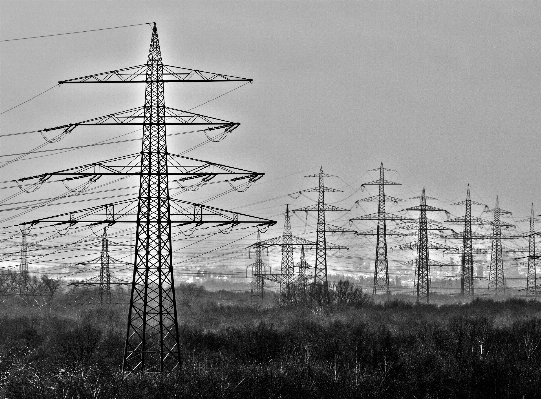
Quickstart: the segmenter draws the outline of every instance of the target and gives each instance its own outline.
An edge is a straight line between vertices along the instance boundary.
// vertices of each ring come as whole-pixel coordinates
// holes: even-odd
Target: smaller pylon
[[[262,276],[265,279],[279,284],[280,290],[280,298],[287,302],[292,300],[296,289],[296,283],[294,270],[293,253],[293,247],[301,245],[311,246],[315,246],[314,242],[298,237],[292,235],[289,207],[287,204],[286,207],[284,229],[282,236],[271,238],[263,241],[259,241],[249,247],[250,248],[258,246],[264,248],[268,251],[269,247],[281,247],[282,255],[280,273],[263,273]]]
[[[262,245],[261,241],[260,232],[258,228],[257,235],[257,241],[253,246],[255,249],[255,262],[248,266],[247,265],[247,270],[251,267],[252,276],[253,278],[251,284],[251,295],[263,299],[264,295],[264,277],[265,267],[264,263],[262,259]]]
[[[460,275],[461,287],[461,295],[472,296],[474,295],[474,260],[473,254],[474,250],[473,245],[473,239],[484,238],[477,235],[475,237],[472,232],[472,225],[480,225],[489,224],[490,222],[477,217],[472,219],[472,205],[478,205],[486,207],[487,205],[471,200],[470,187],[468,183],[466,200],[454,203],[451,205],[465,205],[465,213],[464,217],[455,218],[445,221],[449,223],[463,224],[464,228],[463,232],[452,235],[450,238],[462,239],[462,248],[460,252],[461,258],[461,271]]]
[[[534,207],[532,202],[530,221],[529,242],[528,260],[527,281],[527,295],[537,295],[537,286],[536,265],[536,261],[538,257],[536,254],[535,225]]]
[[[309,277],[306,271],[311,267],[306,260],[305,256],[304,245],[302,245],[301,248],[300,260],[297,266],[298,270],[297,279],[297,284],[296,284],[298,291],[299,289],[305,295],[308,284]]]
[[[429,226],[427,215],[427,211],[442,211],[447,213],[446,210],[427,205],[426,200],[425,188],[423,188],[419,206],[407,208],[407,210],[416,211],[420,211],[418,231],[418,240],[417,249],[418,253],[416,265],[416,271],[417,287],[416,285],[417,302],[426,299],[426,302],[429,303],[430,293],[430,274],[429,247],[428,234]],[[441,230],[442,228],[436,225],[436,230]]]
[[[316,205],[309,206],[293,210],[293,212],[302,211],[317,211],[316,244],[316,254],[314,270],[314,275],[313,294],[319,298],[324,303],[330,303],[327,275],[327,249],[349,249],[346,247],[327,243],[326,238],[326,232],[327,228],[325,220],[325,215],[327,211],[348,211],[347,209],[325,204],[325,192],[339,192],[339,190],[324,186],[324,177],[332,177],[332,175],[325,174],[321,166],[318,174],[310,175],[304,177],[317,177],[319,182],[318,186],[307,190],[302,190],[305,192],[318,192],[318,200]]]
[[[19,295],[27,294],[29,290],[29,285],[28,256],[28,250],[29,246],[28,241],[28,236],[31,228],[25,226],[21,226],[21,232],[22,236],[21,241],[20,260],[19,273],[20,280],[19,285]]]
[[[107,230],[104,226],[103,232],[102,241],[102,247],[100,259],[101,263],[99,279],[100,280],[99,287],[100,300],[100,304],[103,304],[105,295],[108,304],[111,302],[111,279],[110,268],[109,243],[107,237]]]
[[[370,171],[379,171],[379,179],[371,182],[363,183],[361,187],[372,185],[378,186],[379,195],[360,199],[355,203],[378,200],[378,210],[377,214],[370,214],[350,219],[350,222],[358,220],[373,220],[377,221],[377,227],[375,233],[370,231],[366,232],[360,232],[357,234],[362,236],[371,235],[377,236],[376,245],[374,271],[374,277],[373,294],[383,293],[389,296],[389,270],[387,236],[395,234],[387,230],[387,221],[408,221],[412,219],[393,214],[386,212],[386,200],[388,199],[397,203],[404,200],[398,198],[389,196],[385,194],[385,186],[402,184],[394,182],[385,179],[385,171],[392,171],[392,169],[387,169],[383,167],[383,163],[381,163],[379,169],[374,169]]]
[[[21,239],[20,262],[19,269],[21,275],[25,274],[23,273],[28,273],[28,247],[29,247],[27,238],[29,234],[29,228],[25,226],[22,226],[21,229],[22,238]]]
[[[501,216],[511,214],[511,212],[501,209],[499,205],[499,199],[497,195],[495,208],[490,211],[494,214],[494,219],[492,224],[493,228],[491,257],[489,275],[488,289],[493,290],[495,294],[505,293],[505,283],[503,259],[502,235],[501,231],[502,227],[511,227],[512,225],[506,223],[502,223]]]

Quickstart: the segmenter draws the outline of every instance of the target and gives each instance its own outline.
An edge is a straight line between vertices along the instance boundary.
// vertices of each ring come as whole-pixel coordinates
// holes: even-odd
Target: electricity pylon
[[[99,291],[100,297],[100,304],[103,304],[104,293],[109,304],[111,300],[111,279],[110,268],[109,243],[107,237],[107,230],[105,227],[103,230],[102,243],[102,247],[100,259]]]
[[[387,231],[387,221],[406,221],[414,219],[404,217],[386,212],[386,199],[390,200],[394,202],[404,201],[398,198],[389,196],[385,194],[385,185],[402,185],[399,183],[385,180],[385,171],[393,171],[390,169],[385,169],[382,162],[379,169],[373,169],[373,171],[379,170],[379,179],[377,180],[362,184],[361,186],[375,185],[379,186],[379,192],[378,196],[371,196],[357,201],[359,202],[378,201],[378,210],[377,214],[370,214],[350,219],[350,223],[357,220],[373,220],[377,221],[377,228],[375,234],[372,232],[359,232],[358,235],[376,235],[377,239],[376,246],[376,254],[374,272],[374,279],[373,294],[376,295],[379,291],[389,295],[389,271],[388,258],[387,235],[402,235],[396,233]]]
[[[82,223],[95,224],[136,223],[135,255],[126,340],[122,370],[126,372],[170,372],[176,370],[180,363],[179,337],[172,262],[171,224],[200,226],[205,223],[230,227],[245,223],[257,225],[274,225],[273,221],[212,207],[171,198],[169,190],[169,175],[181,176],[179,182],[201,179],[200,183],[189,186],[197,188],[220,175],[238,175],[226,181],[231,182],[248,179],[241,191],[260,178],[263,174],[171,154],[167,150],[166,125],[203,125],[208,127],[202,131],[207,135],[214,130],[223,130],[218,141],[240,124],[166,107],[164,100],[164,82],[197,82],[252,81],[247,79],[220,74],[163,65],[156,25],[154,23],[147,63],[140,65],[63,81],[58,83],[145,83],[145,106],[41,131],[64,130],[57,137],[69,134],[78,126],[91,125],[143,125],[142,153],[89,164],[53,173],[32,177],[41,181],[43,177],[75,175],[89,177],[88,186],[104,175],[127,176],[132,174],[140,177],[138,200],[126,200],[31,221],[30,226],[38,222],[72,226]],[[114,214],[115,207],[122,209],[121,214]],[[189,165],[181,165],[178,161],[188,161]],[[138,158],[139,166],[133,166]]]
[[[501,215],[510,215],[511,211],[506,211],[500,208],[498,196],[496,198],[496,204],[495,208],[488,211],[493,213],[494,217],[493,224],[491,258],[489,272],[488,290],[494,290],[495,294],[505,292],[505,282],[503,262],[503,250],[501,241],[502,237],[501,231],[502,227],[514,227],[513,225],[506,223],[502,223],[501,219]]]
[[[529,238],[528,236],[529,246],[528,258],[527,263],[528,263],[527,276],[527,291],[528,295],[537,295],[537,289],[536,262],[538,257],[536,253],[536,240],[535,223],[536,219],[534,215],[534,207],[532,202],[530,221]]]
[[[457,234],[452,237],[462,239],[463,244],[461,254],[461,295],[474,296],[474,277],[473,273],[474,269],[473,246],[473,241],[474,237],[472,233],[472,224],[483,225],[491,223],[480,218],[472,218],[472,205],[486,206],[487,205],[471,200],[470,187],[468,183],[466,200],[454,203],[453,205],[465,205],[465,214],[463,218],[454,218],[445,222],[454,223],[464,223],[464,230],[462,234]]]
[[[262,248],[260,235],[260,231],[258,229],[257,234],[257,239],[256,243],[251,246],[255,249],[255,262],[247,267],[247,270],[250,266],[252,273],[251,292],[251,296],[259,296],[262,300],[264,296],[264,282],[265,269],[266,267],[262,259]]]
[[[316,244],[316,254],[314,270],[314,289],[316,290],[320,284],[323,290],[323,301],[328,303],[330,299],[329,296],[327,274],[327,249],[348,249],[347,247],[331,244],[327,244],[326,237],[326,232],[325,213],[329,211],[348,211],[347,209],[325,204],[325,192],[338,192],[342,191],[324,186],[324,177],[334,177],[331,175],[325,174],[320,166],[320,172],[316,175],[310,175],[304,177],[317,177],[319,182],[318,187],[305,190],[302,192],[318,192],[318,199],[317,204],[310,206],[299,208],[292,211],[294,212],[303,211],[307,212],[312,211],[317,211]]]
[[[29,228],[25,226],[21,226],[20,230],[22,235],[21,242],[20,256],[19,275],[19,295],[28,294],[29,273],[28,266],[28,250],[29,246],[28,241],[28,237],[30,232]]]
[[[426,299],[426,302],[429,303],[430,287],[430,281],[429,276],[430,272],[429,255],[428,227],[427,212],[430,211],[442,211],[447,213],[446,210],[427,205],[426,202],[425,188],[423,188],[419,206],[412,207],[405,209],[411,211],[419,211],[418,241],[418,245],[417,249],[418,253],[417,260],[417,285],[416,290],[417,298],[417,302]],[[441,231],[441,227],[436,229]]]
[[[306,260],[305,256],[304,245],[302,245],[301,248],[300,260],[297,264],[298,273],[297,278],[297,283],[296,285],[300,291],[301,290],[303,294],[306,292],[308,278],[307,270],[311,267]]]
[[[20,260],[19,271],[21,275],[28,273],[28,247],[29,247],[27,239],[30,229],[26,227],[22,227],[21,230],[21,234],[22,238],[21,239]]]
[[[86,285],[97,285],[100,299],[100,306],[105,302],[111,304],[111,285],[129,285],[130,283],[123,281],[112,276],[110,269],[111,264],[125,264],[125,262],[120,262],[110,256],[109,251],[109,245],[110,243],[107,236],[107,228],[104,227],[101,239],[101,252],[99,258],[89,262],[83,262],[86,264],[96,262],[100,264],[100,271],[98,277],[93,277],[87,280],[75,282],[68,284],[73,286]]]
[[[287,301],[291,300],[295,290],[295,277],[293,256],[294,252],[294,246],[315,246],[315,243],[299,237],[293,236],[291,228],[289,205],[286,205],[284,228],[282,236],[276,237],[262,241],[258,241],[256,244],[252,244],[249,248],[257,245],[266,248],[277,246],[281,247],[282,252],[280,273],[263,273],[262,278],[278,283],[280,287],[280,297]]]

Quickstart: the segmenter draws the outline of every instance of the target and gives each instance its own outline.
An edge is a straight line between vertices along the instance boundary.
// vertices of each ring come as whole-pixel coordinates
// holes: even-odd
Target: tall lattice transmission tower
[[[528,250],[529,248],[527,263],[527,291],[528,295],[537,295],[537,260],[539,257],[536,253],[536,239],[535,222],[536,220],[534,210],[534,206],[532,202],[531,210],[530,221],[528,240]]]
[[[56,175],[61,179],[76,175],[90,178],[85,187],[92,184],[103,176],[139,176],[139,193],[136,200],[125,200],[31,221],[24,224],[48,223],[55,225],[65,224],[69,226],[85,223],[90,226],[98,224],[135,223],[136,229],[134,264],[123,366],[123,372],[169,372],[177,369],[180,363],[179,335],[174,285],[172,249],[172,226],[212,224],[225,231],[244,222],[257,226],[274,225],[272,221],[170,197],[169,176],[176,176],[177,183],[188,184],[187,189],[194,190],[219,176],[242,192],[264,174],[173,154],[168,151],[166,125],[203,127],[200,131],[207,135],[222,131],[211,141],[220,141],[240,124],[164,106],[164,86],[165,82],[224,82],[228,81],[251,82],[251,79],[164,65],[162,59],[156,24],[153,25],[148,61],[144,64],[63,81],[58,83],[145,83],[145,99],[144,106],[50,129],[63,131],[54,139],[70,134],[77,126],[92,125],[142,125],[143,134],[141,152],[59,171],[26,178],[42,181]]]
[[[358,202],[378,201],[378,210],[376,214],[372,214],[364,215],[350,219],[350,222],[361,220],[373,220],[377,221],[376,231],[357,232],[358,235],[374,235],[377,237],[376,246],[376,254],[374,268],[374,277],[373,294],[384,293],[389,295],[389,267],[388,256],[387,237],[391,235],[404,235],[399,233],[388,231],[387,221],[409,221],[413,219],[386,212],[386,201],[389,200],[396,203],[404,200],[394,197],[385,194],[385,186],[392,185],[402,185],[399,183],[393,182],[385,179],[385,171],[391,171],[393,170],[384,168],[382,162],[379,168],[371,171],[379,171],[379,179],[362,184],[362,187],[373,185],[378,186],[379,190],[378,195],[365,198],[358,200]]]
[[[477,217],[472,217],[472,205],[478,205],[486,207],[485,204],[474,201],[471,200],[470,187],[468,183],[466,200],[454,203],[453,205],[465,205],[465,213],[464,217],[454,218],[446,221],[450,223],[461,224],[465,225],[462,233],[457,233],[450,238],[457,238],[462,240],[461,263],[460,281],[461,283],[461,295],[474,296],[474,259],[473,254],[474,250],[473,245],[473,238],[479,238],[484,239],[484,237],[476,236],[472,233],[472,225],[483,225],[491,223]]]
[[[317,290],[320,285],[323,291],[323,300],[329,302],[329,298],[327,274],[327,250],[332,249],[347,249],[347,247],[327,243],[326,236],[327,225],[325,219],[326,212],[333,211],[348,211],[347,209],[334,206],[329,204],[325,204],[325,192],[339,192],[340,190],[330,188],[325,186],[324,181],[324,177],[335,177],[324,173],[321,166],[319,174],[305,176],[308,177],[317,177],[319,182],[318,186],[307,190],[303,190],[303,192],[318,192],[318,197],[317,204],[310,206],[299,208],[292,211],[294,212],[303,211],[308,212],[313,211],[317,211],[316,244],[316,253],[314,269],[314,276],[313,289]]]
[[[258,229],[257,234],[257,242],[249,247],[249,255],[252,248],[255,250],[255,262],[248,266],[247,269],[251,267],[252,278],[251,287],[251,296],[257,296],[263,299],[264,295],[264,289],[265,281],[264,277],[266,273],[266,266],[262,258],[262,251],[263,247],[260,236],[260,232]]]
[[[311,267],[306,260],[304,246],[304,244],[301,248],[300,259],[297,265],[298,272],[296,285],[297,287],[303,295],[303,298],[306,291],[309,277],[307,271]]]
[[[29,246],[28,241],[28,237],[30,229],[26,227],[21,227],[21,239],[20,260],[19,271],[21,275],[28,273],[28,250]]]
[[[493,213],[494,217],[492,224],[493,229],[492,232],[492,244],[488,286],[488,290],[494,290],[495,295],[505,292],[505,283],[503,257],[502,236],[502,228],[514,227],[515,226],[501,221],[501,215],[510,215],[512,212],[501,209],[499,205],[499,200],[497,195],[495,208],[488,211]]]
[[[109,246],[109,242],[107,236],[107,230],[105,227],[103,230],[102,243],[102,247],[100,257],[99,291],[100,299],[100,303],[104,302],[104,295],[109,303],[111,300],[111,282],[110,263]]]
[[[441,211],[442,212],[448,212],[443,209],[434,207],[426,204],[425,188],[423,188],[420,198],[420,205],[408,208],[405,210],[414,211],[419,211],[418,236],[416,270],[417,280],[416,289],[417,301],[419,302],[426,299],[427,303],[429,302],[430,292],[430,272],[429,249],[429,242],[428,237],[429,225],[427,216],[427,212]],[[444,229],[438,225],[435,229],[439,230]]]

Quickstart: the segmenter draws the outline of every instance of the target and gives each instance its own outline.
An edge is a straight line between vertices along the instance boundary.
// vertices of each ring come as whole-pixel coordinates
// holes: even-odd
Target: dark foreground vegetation
[[[196,286],[181,286],[178,293],[178,299],[183,363],[178,373],[163,378],[147,375],[124,378],[120,371],[124,340],[128,295],[121,291],[113,293],[113,304],[100,307],[96,291],[81,290],[59,291],[52,297],[21,297],[5,296],[0,311],[0,398],[370,398],[537,398],[541,396],[541,302],[512,299],[504,301],[476,300],[468,304],[416,305],[399,300],[377,305],[366,299],[327,307],[261,305],[253,301],[247,293],[208,292]]]

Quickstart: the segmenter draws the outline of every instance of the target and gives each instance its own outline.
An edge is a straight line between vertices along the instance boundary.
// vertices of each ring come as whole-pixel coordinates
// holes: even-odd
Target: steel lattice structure
[[[300,261],[297,264],[298,273],[297,278],[297,284],[298,289],[300,289],[303,294],[305,294],[308,283],[309,276],[308,278],[307,270],[311,267],[306,260],[304,248],[304,244],[301,247]]]
[[[529,242],[528,249],[527,272],[527,285],[526,287],[528,295],[537,295],[537,267],[536,262],[538,257],[536,253],[536,243],[535,220],[534,207],[532,203],[531,211],[528,241]]]
[[[487,205],[471,200],[470,187],[468,183],[466,200],[454,203],[453,205],[465,205],[465,214],[463,218],[456,218],[446,221],[450,223],[463,223],[464,227],[463,233],[454,235],[452,238],[457,238],[462,239],[463,244],[461,254],[461,295],[474,296],[474,276],[473,239],[485,239],[485,236],[474,236],[472,232],[472,224],[483,225],[491,223],[479,218],[472,218],[472,205],[486,206]]]
[[[170,198],[169,177],[175,174],[178,183],[191,183],[184,189],[195,190],[220,175],[235,175],[226,180],[236,191],[244,191],[264,174],[172,154],[167,150],[166,125],[203,125],[208,127],[202,130],[210,141],[219,141],[240,124],[166,107],[164,101],[164,82],[197,82],[252,81],[243,78],[163,65],[156,26],[154,23],[148,59],[145,65],[67,80],[58,83],[145,83],[145,105],[141,107],[79,122],[41,130],[43,137],[48,140],[43,133],[54,130],[63,130],[51,140],[57,140],[79,126],[90,125],[143,125],[141,154],[126,156],[51,173],[19,179],[16,183],[36,187],[54,176],[59,176],[61,182],[67,174],[91,178],[80,187],[85,188],[105,175],[125,176],[136,175],[140,177],[139,194],[136,200],[125,200],[21,223],[32,226],[37,223],[48,223],[54,226],[69,226],[126,223],[136,223],[135,256],[123,367],[123,372],[171,372],[180,366],[180,354],[173,272],[171,240],[171,225],[194,225],[191,231],[203,224],[215,224],[223,234],[243,222],[259,226],[274,225],[272,221],[204,205]],[[210,131],[223,131],[215,137],[209,137]],[[173,171],[169,171],[169,162],[174,162]],[[121,208],[120,214],[115,214],[115,209]],[[139,166],[133,163],[139,157]],[[182,166],[179,161],[190,162]]]
[[[293,249],[293,237],[291,227],[291,223],[289,211],[289,205],[286,205],[286,209],[284,227],[281,249],[282,253],[281,266],[281,272],[283,276],[282,283],[285,287],[280,289],[288,300],[292,294],[294,274]]]
[[[100,263],[99,286],[100,303],[103,304],[104,296],[109,304],[111,300],[111,280],[110,265],[109,246],[109,242],[107,236],[107,230],[104,226],[102,238],[102,245],[100,257]]]
[[[417,302],[426,299],[427,304],[429,302],[430,290],[430,268],[429,253],[428,226],[427,211],[440,211],[447,212],[446,210],[427,205],[426,202],[425,188],[423,188],[419,206],[407,208],[407,210],[420,212],[418,226],[418,236],[416,272],[417,281],[416,288]],[[441,230],[441,228],[437,228],[437,230]]]
[[[138,201],[135,254],[135,258],[123,369],[127,371],[135,371],[139,369],[162,372],[174,370],[180,363],[179,337],[172,262],[171,236],[170,199],[169,194],[164,94],[163,65],[156,26],[154,26],[147,63],[141,164],[140,187]]]
[[[290,301],[294,295],[297,281],[295,277],[294,262],[293,258],[294,252],[294,246],[315,246],[315,243],[299,237],[293,236],[291,227],[291,223],[289,205],[286,205],[286,211],[284,215],[284,228],[282,236],[264,240],[265,241],[259,241],[249,247],[258,246],[268,248],[277,246],[281,247],[281,262],[280,273],[262,272],[261,277],[267,280],[279,283],[281,300]]]
[[[28,247],[29,247],[27,238],[29,233],[29,228],[23,227],[21,229],[21,241],[20,260],[19,271],[21,275],[28,273]]]
[[[257,240],[255,244],[251,247],[255,248],[255,256],[256,258],[254,263],[248,266],[252,268],[252,274],[253,278],[251,284],[251,296],[259,296],[262,300],[264,296],[264,277],[265,267],[264,263],[262,259],[262,247],[260,235],[260,231],[258,229],[257,236]]]
[[[320,166],[320,172],[316,175],[310,175],[305,177],[317,177],[319,182],[318,187],[302,191],[307,192],[318,192],[318,200],[316,205],[296,209],[292,212],[303,211],[317,211],[316,244],[316,256],[314,268],[314,289],[318,289],[321,284],[323,291],[323,300],[329,302],[327,272],[327,249],[347,249],[347,247],[336,245],[328,244],[326,240],[326,232],[325,213],[328,211],[348,211],[347,209],[325,204],[325,192],[339,192],[339,190],[324,186],[324,177],[332,177],[332,175],[325,174]]]
[[[511,227],[512,225],[506,223],[502,223],[501,219],[501,215],[511,214],[511,212],[500,209],[498,195],[496,198],[496,204],[495,208],[491,210],[494,216],[492,225],[493,227],[492,237],[491,258],[489,272],[488,290],[494,290],[495,294],[505,292],[505,282],[503,260],[503,251],[501,239],[502,239],[502,227]]]
[[[376,244],[376,255],[374,267],[374,279],[373,294],[376,295],[379,291],[389,295],[389,267],[388,258],[387,235],[397,235],[387,231],[387,221],[408,221],[413,219],[391,214],[386,212],[386,199],[396,202],[403,201],[401,199],[385,195],[385,185],[402,185],[385,179],[385,171],[392,171],[389,169],[385,169],[382,162],[379,169],[379,179],[377,180],[362,184],[362,186],[375,185],[380,189],[377,197],[367,197],[358,201],[369,201],[378,200],[378,210],[377,214],[366,215],[350,219],[351,222],[357,220],[373,220],[377,221],[376,233],[368,232],[359,232],[358,235],[376,235],[377,239]]]
[[[464,221],[463,244],[463,249],[461,275],[461,295],[467,294],[472,296],[474,295],[473,272],[473,246],[472,237],[471,205],[470,189],[468,184],[467,193],[467,197],[465,201],[465,214]]]

